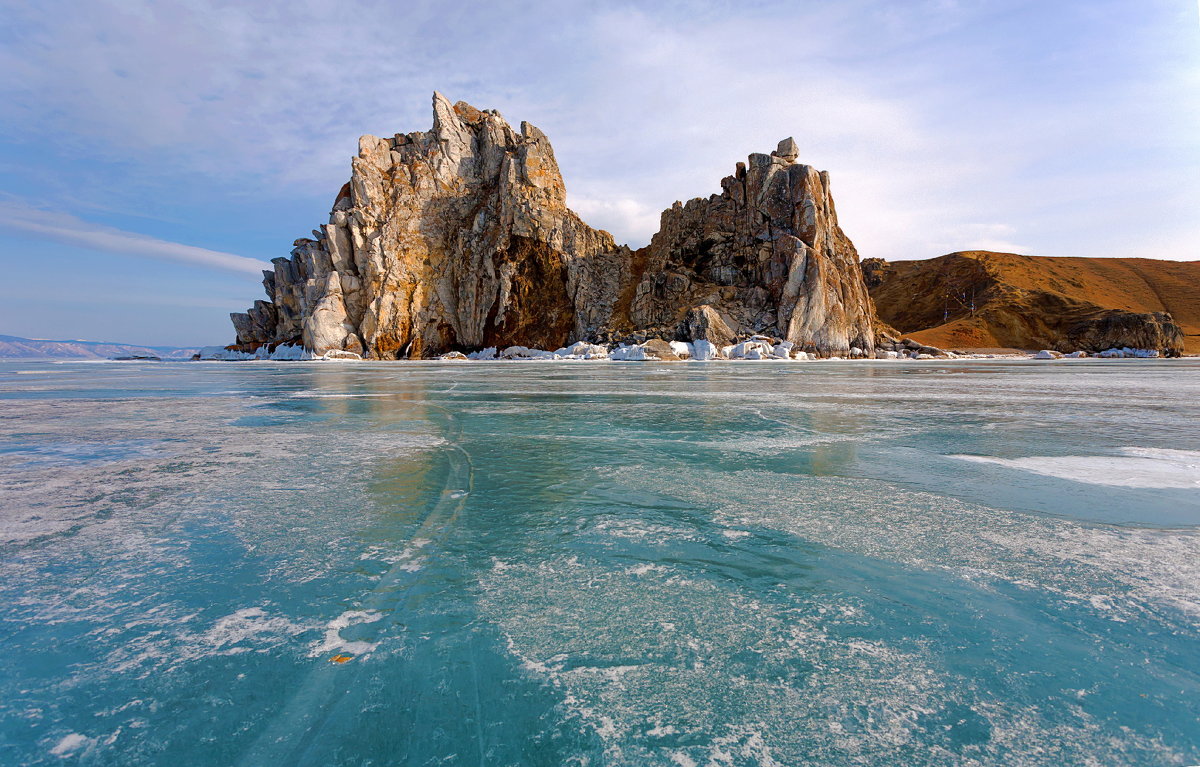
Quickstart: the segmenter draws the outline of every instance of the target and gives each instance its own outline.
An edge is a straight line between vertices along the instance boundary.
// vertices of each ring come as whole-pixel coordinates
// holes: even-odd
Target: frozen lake
[[[1200,360],[1084,360],[1048,363],[997,361],[754,363],[0,363],[0,765],[714,765],[1196,765],[1200,752]]]

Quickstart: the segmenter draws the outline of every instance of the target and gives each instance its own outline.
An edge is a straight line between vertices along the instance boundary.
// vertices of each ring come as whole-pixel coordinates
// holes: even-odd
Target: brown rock
[[[1098,352],[1113,348],[1125,348],[1154,350],[1167,357],[1180,357],[1184,349],[1184,334],[1182,328],[1176,324],[1170,314],[1160,312],[1148,313],[1137,313],[1118,310],[1108,310],[1080,320],[1066,329],[1066,342],[1063,347],[1091,352]]]
[[[661,361],[680,361],[682,358],[677,355],[671,347],[669,343],[660,339],[651,339],[641,344],[647,355],[651,355]]]

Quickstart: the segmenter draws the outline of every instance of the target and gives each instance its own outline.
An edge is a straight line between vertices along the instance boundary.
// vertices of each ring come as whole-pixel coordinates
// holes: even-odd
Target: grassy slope
[[[882,319],[920,341],[935,346],[965,348],[999,347],[1038,348],[1056,318],[1103,309],[1122,309],[1139,313],[1167,311],[1184,330],[1186,353],[1200,354],[1200,261],[1185,262],[1136,259],[1041,257],[979,251],[970,251],[919,261],[891,262],[886,280],[871,292]],[[975,304],[974,315],[969,311],[972,296]]]

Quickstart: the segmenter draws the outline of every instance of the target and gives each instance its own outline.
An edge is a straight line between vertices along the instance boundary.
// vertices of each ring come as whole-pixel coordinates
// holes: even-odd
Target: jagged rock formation
[[[630,318],[634,327],[677,326],[680,340],[703,338],[717,344],[729,343],[727,327],[740,334],[765,333],[778,336],[809,353],[847,355],[851,348],[874,350],[873,306],[857,267],[858,257],[853,245],[838,225],[827,173],[796,162],[796,143],[786,138],[771,155],[751,154],[748,165],[738,162],[735,174],[722,180],[722,194],[675,205],[663,213],[660,231],[654,236],[645,255],[645,268],[633,299]]]
[[[977,251],[955,253],[929,260],[888,262],[870,258],[862,262],[863,273],[882,320],[922,343],[952,349],[1004,348],[1093,352],[1125,347],[1155,350],[1166,356],[1200,352],[1200,263],[1142,259],[1043,257]]]
[[[570,336],[585,337],[607,322],[630,251],[617,247],[608,233],[590,228],[565,206],[565,189],[550,144],[540,130],[525,122],[516,133],[496,111],[480,111],[462,102],[454,105],[435,93],[433,130],[386,138],[362,136],[349,183],[339,193],[329,220],[311,239],[296,240],[291,259],[279,258],[263,280],[271,302],[257,302],[248,313],[232,315],[239,345],[300,343],[318,355],[335,348],[383,359],[429,356],[441,352],[512,344],[556,348]]]
[[[796,142],[787,138],[772,155],[754,154],[722,183],[723,194],[676,205],[662,214],[662,230],[636,255],[605,232],[590,228],[566,207],[564,185],[548,139],[528,122],[515,132],[496,111],[483,111],[433,95],[433,130],[385,138],[362,136],[350,181],[338,195],[327,225],[295,243],[291,258],[278,258],[262,282],[270,299],[232,316],[239,350],[250,351],[262,345],[299,344],[317,355],[338,349],[377,359],[435,356],[440,353],[516,345],[552,350],[574,341],[635,339],[708,340],[718,347],[755,332],[776,335],[805,351],[826,355],[873,349],[873,306],[860,277],[855,249],[838,225],[826,174],[796,162]]]

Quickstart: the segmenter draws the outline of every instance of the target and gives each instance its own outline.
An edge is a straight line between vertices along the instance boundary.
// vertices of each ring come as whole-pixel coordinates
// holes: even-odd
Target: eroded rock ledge
[[[516,345],[550,350],[581,342],[707,341],[720,348],[755,334],[778,337],[799,351],[820,356],[849,355],[852,348],[871,357],[875,348],[874,309],[858,268],[858,254],[838,225],[827,174],[797,162],[796,142],[786,138],[772,154],[754,154],[722,183],[723,193],[668,208],[650,245],[635,252],[616,244],[609,233],[591,228],[566,206],[565,189],[550,143],[540,130],[526,122],[516,131],[495,110],[480,110],[434,93],[431,131],[361,138],[350,181],[338,194],[328,223],[295,244],[290,258],[277,258],[262,280],[269,299],[233,316],[239,352],[283,345],[301,346],[316,356],[339,350],[375,359],[418,358]]]

